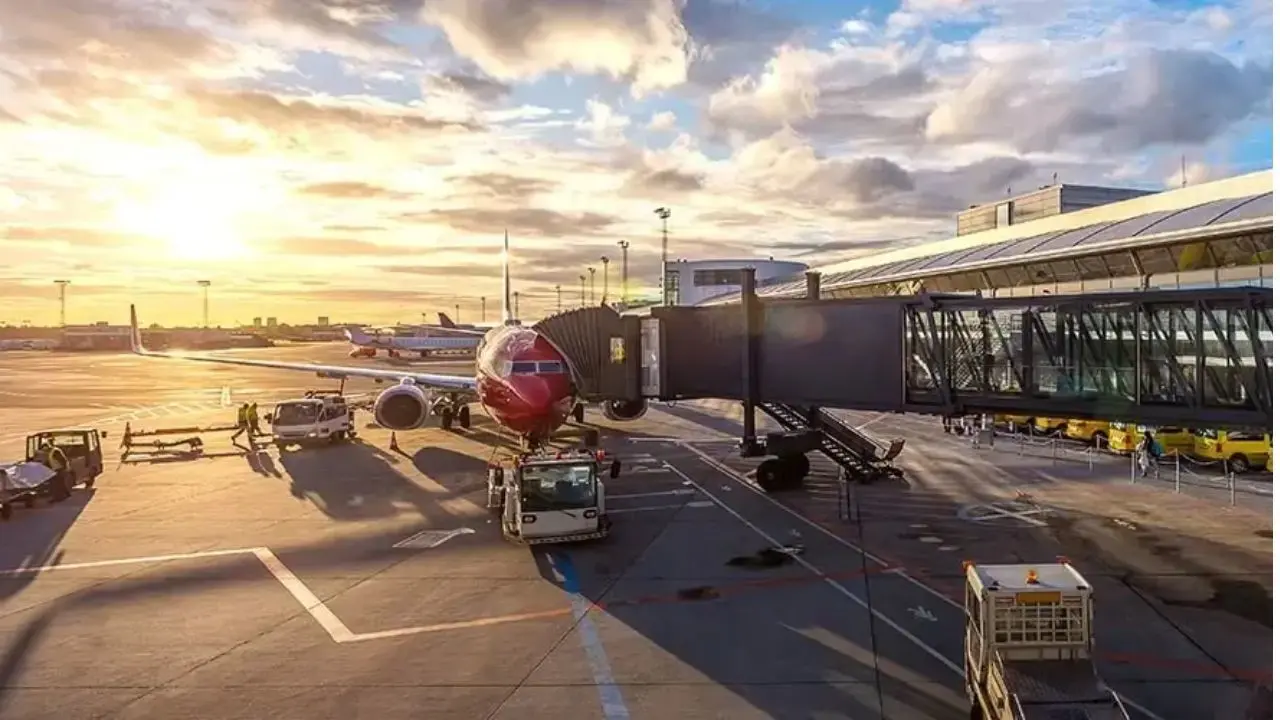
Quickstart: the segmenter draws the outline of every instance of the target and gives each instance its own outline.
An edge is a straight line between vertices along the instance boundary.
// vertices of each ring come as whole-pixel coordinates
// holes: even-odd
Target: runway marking
[[[564,591],[569,597],[580,642],[587,657],[604,716],[608,720],[625,720],[630,717],[622,694],[614,678],[610,664],[594,621],[590,617],[591,603],[581,593],[576,571],[569,556],[561,552],[551,554],[552,566],[560,581]]]
[[[643,493],[639,493],[616,495],[608,495],[606,499],[614,500],[663,496],[684,495],[691,495],[696,493],[697,490],[687,489],[680,489]]]
[[[995,503],[968,505],[957,510],[956,516],[960,519],[976,523],[985,523],[992,520],[1005,519],[1015,519],[1034,527],[1044,527],[1048,524],[1031,516],[1038,515],[1046,515],[1050,513],[1050,509],[1027,505],[1023,503],[1011,503],[993,502]],[[1017,509],[1002,507],[1002,504],[1014,505]]]
[[[657,506],[649,506],[634,508],[627,508],[610,510],[609,514],[627,513],[690,508],[698,508],[713,507],[714,503],[702,501],[687,502],[689,503],[663,505]]]
[[[442,545],[455,537],[468,534],[474,534],[474,530],[468,527],[461,527],[451,530],[424,530],[394,544],[393,548],[418,549],[433,549]]]
[[[663,468],[645,467],[628,469],[628,475],[649,474],[665,474],[669,471]]]
[[[885,574],[892,574],[903,579],[945,603],[963,612],[964,608],[960,602],[914,577],[901,568],[892,567],[889,562],[839,536],[827,528],[765,493],[744,477],[701,450],[680,440],[675,440],[674,444],[682,446],[704,462],[758,495],[786,513],[840,544],[860,554],[885,569]],[[1152,720],[1164,720],[1161,716],[1124,696],[1116,693],[1126,706]],[[680,471],[673,468],[675,472],[685,478],[690,484],[706,493],[707,491]],[[963,671],[952,662],[944,660],[948,667],[963,675]],[[796,557],[797,561],[808,568],[813,567],[801,557]],[[737,515],[717,499],[713,499],[732,514]],[[853,595],[837,584],[843,594]],[[937,653],[931,648],[925,648],[932,655]],[[866,608],[879,618],[879,612]],[[900,629],[897,625],[889,622],[890,627]],[[920,640],[914,639],[918,645]]]

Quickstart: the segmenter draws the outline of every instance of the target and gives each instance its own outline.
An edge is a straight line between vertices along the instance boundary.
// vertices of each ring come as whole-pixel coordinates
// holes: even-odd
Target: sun
[[[174,177],[152,183],[147,187],[115,201],[113,223],[119,230],[165,242],[174,260],[222,260],[239,258],[249,254],[250,248],[245,241],[256,217],[262,210],[266,194],[257,184],[239,179],[206,174],[198,177]]]

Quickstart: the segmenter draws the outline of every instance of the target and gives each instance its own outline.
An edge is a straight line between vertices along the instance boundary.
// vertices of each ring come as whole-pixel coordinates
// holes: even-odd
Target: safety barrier
[[[1163,473],[1171,469],[1173,477],[1172,482],[1174,493],[1182,493],[1185,487],[1198,487],[1216,490],[1226,490],[1229,496],[1230,506],[1237,506],[1240,494],[1261,497],[1271,497],[1271,492],[1262,492],[1249,485],[1241,486],[1236,472],[1232,470],[1226,460],[1216,460],[1204,461],[1179,453],[1175,450],[1160,457],[1154,465],[1149,465],[1144,470],[1143,455],[1136,452],[1130,454],[1130,483],[1135,484],[1141,479],[1150,477],[1147,469],[1154,470],[1154,480],[1161,481]]]

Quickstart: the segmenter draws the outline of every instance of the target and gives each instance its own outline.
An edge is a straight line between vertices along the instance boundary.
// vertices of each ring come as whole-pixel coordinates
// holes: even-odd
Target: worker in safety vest
[[[71,487],[67,472],[70,464],[63,450],[55,445],[50,441],[46,440],[42,449],[43,461],[55,474],[51,480],[54,491],[53,499],[55,502],[64,499],[70,495]]]
[[[262,434],[260,428],[260,420],[258,412],[258,408],[256,402],[252,402],[247,405],[246,411],[247,415],[247,422],[249,429],[251,439]]]
[[[249,428],[248,415],[248,403],[243,403],[237,408],[236,431],[231,437],[233,442],[246,432]]]

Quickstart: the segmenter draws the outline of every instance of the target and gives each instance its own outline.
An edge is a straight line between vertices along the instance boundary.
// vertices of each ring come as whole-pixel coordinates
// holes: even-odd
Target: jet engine
[[[429,417],[430,402],[427,396],[421,388],[412,384],[401,384],[389,388],[380,393],[374,404],[374,418],[379,426],[392,430],[406,430],[422,427]]]
[[[605,401],[601,403],[601,409],[606,418],[612,421],[632,421],[637,420],[646,414],[648,406],[647,400],[642,399],[633,401],[619,400]]]

